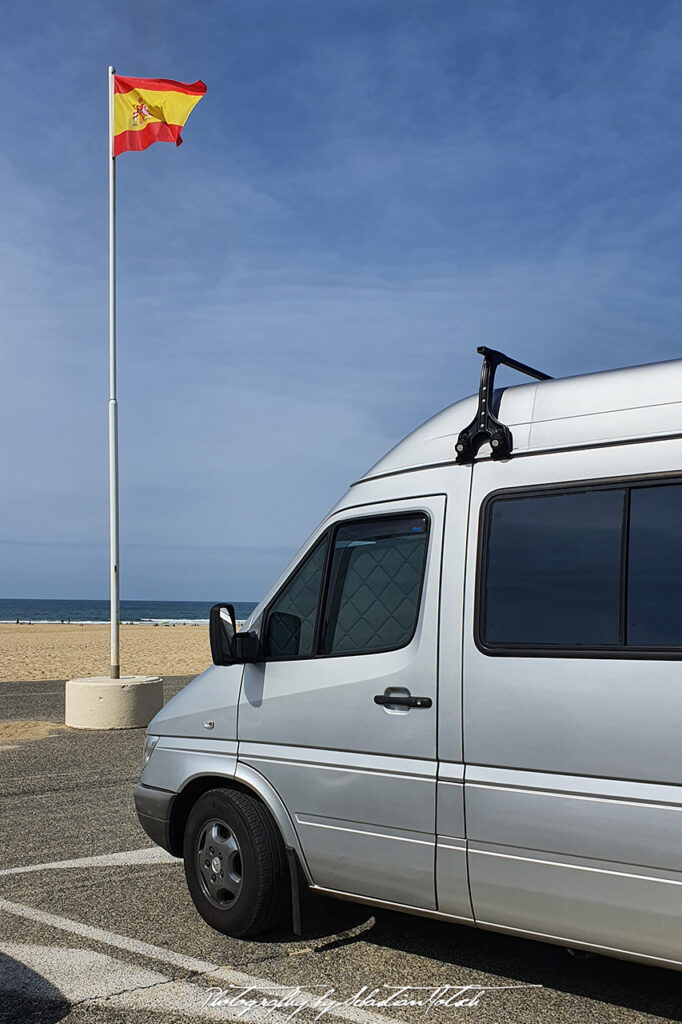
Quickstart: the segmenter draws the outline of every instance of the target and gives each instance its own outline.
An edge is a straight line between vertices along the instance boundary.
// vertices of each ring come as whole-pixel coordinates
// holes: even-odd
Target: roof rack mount
[[[470,424],[460,432],[455,447],[457,464],[471,464],[484,444],[489,443],[491,447],[491,458],[496,459],[508,458],[513,448],[513,441],[510,429],[498,420],[491,408],[494,386],[495,373],[498,366],[503,365],[538,380],[551,380],[551,376],[507,356],[501,352],[482,346],[477,348],[477,352],[483,356],[476,415]]]

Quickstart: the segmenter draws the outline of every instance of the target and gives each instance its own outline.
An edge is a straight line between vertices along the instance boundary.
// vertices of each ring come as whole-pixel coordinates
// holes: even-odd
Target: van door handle
[[[378,694],[374,696],[374,703],[381,706],[403,706],[411,708],[430,708],[433,700],[429,697],[421,697],[400,695],[382,694]]]

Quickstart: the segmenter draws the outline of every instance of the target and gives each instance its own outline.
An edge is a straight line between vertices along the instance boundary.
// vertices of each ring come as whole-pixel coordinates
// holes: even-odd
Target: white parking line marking
[[[273,996],[273,990],[280,987],[279,983],[254,976],[174,951],[66,918],[60,917],[32,907],[0,898],[0,910],[19,917],[89,939],[93,941],[198,973],[212,976],[224,989],[235,988],[234,996],[248,988]],[[355,1024],[395,1024],[395,1019],[351,1005],[338,1005],[324,1015],[351,1021]],[[296,994],[312,1004],[322,992],[315,994],[301,988]],[[274,1012],[259,1019],[282,1024],[288,1019],[285,1015],[278,1016]],[[231,1008],[221,1006],[228,1016],[237,1016],[229,1012]]]
[[[56,995],[49,988],[56,989],[72,1003],[87,1000],[105,999],[126,989],[148,987],[169,981],[166,975],[150,969],[137,967],[93,950],[64,947],[59,948],[29,943],[1,943],[0,949],[10,962],[2,964],[2,988],[18,991],[29,990],[34,997],[48,1000]],[[31,978],[30,972],[34,972],[39,977]]]
[[[66,918],[57,916],[35,908],[0,898],[0,910],[4,910],[8,913],[104,944],[195,972],[204,973],[219,969],[219,965],[147,943]]]
[[[0,946],[9,961],[3,966],[2,981],[4,990],[27,992],[37,1001],[55,1002],[58,994],[71,1003],[99,1005],[126,1010],[153,1010],[155,1014],[165,1013],[213,1019],[238,1019],[251,1024],[287,1024],[288,1015],[274,1012],[268,1015],[265,1008],[254,1007],[245,1012],[242,1006],[207,1006],[211,987],[186,981],[178,981],[159,972],[140,968],[102,953],[74,948],[57,948],[31,944],[13,943]]]
[[[53,862],[0,869],[0,876],[66,868],[83,868],[107,866],[125,866],[162,863],[180,864],[182,862],[159,847],[149,847],[140,849]]]
[[[162,1012],[215,1019],[222,1018],[260,1024],[287,1024],[290,1016],[256,1006],[245,1011],[243,1006],[206,1005],[211,987],[185,981],[178,981],[156,971],[138,968],[112,957],[94,951],[23,944],[8,944],[0,947],[10,959],[10,966],[3,976],[3,983],[6,988],[25,992],[28,987],[47,1002],[54,1001],[55,989],[72,1003],[81,1002],[101,1004],[122,1009],[153,1010],[157,1014]],[[27,976],[26,968],[38,976],[33,979]]]

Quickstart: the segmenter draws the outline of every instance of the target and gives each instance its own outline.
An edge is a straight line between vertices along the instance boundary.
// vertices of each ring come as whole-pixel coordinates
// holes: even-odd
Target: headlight
[[[143,753],[142,767],[144,768],[152,754],[155,747],[160,737],[147,734],[145,738]]]

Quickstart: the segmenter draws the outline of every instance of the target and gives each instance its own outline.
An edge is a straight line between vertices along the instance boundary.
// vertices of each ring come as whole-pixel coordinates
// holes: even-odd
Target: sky
[[[181,148],[163,144],[117,158],[119,422],[120,426],[121,594],[124,599],[258,600],[342,493],[394,443],[440,409],[477,389],[480,344],[490,345],[558,376],[681,356],[680,77],[682,3],[479,0],[116,0],[37,0],[6,6],[0,40],[0,77],[5,108],[0,175],[0,597],[105,598],[108,594],[108,402],[107,65],[123,75],[205,81],[209,89],[188,120]]]

